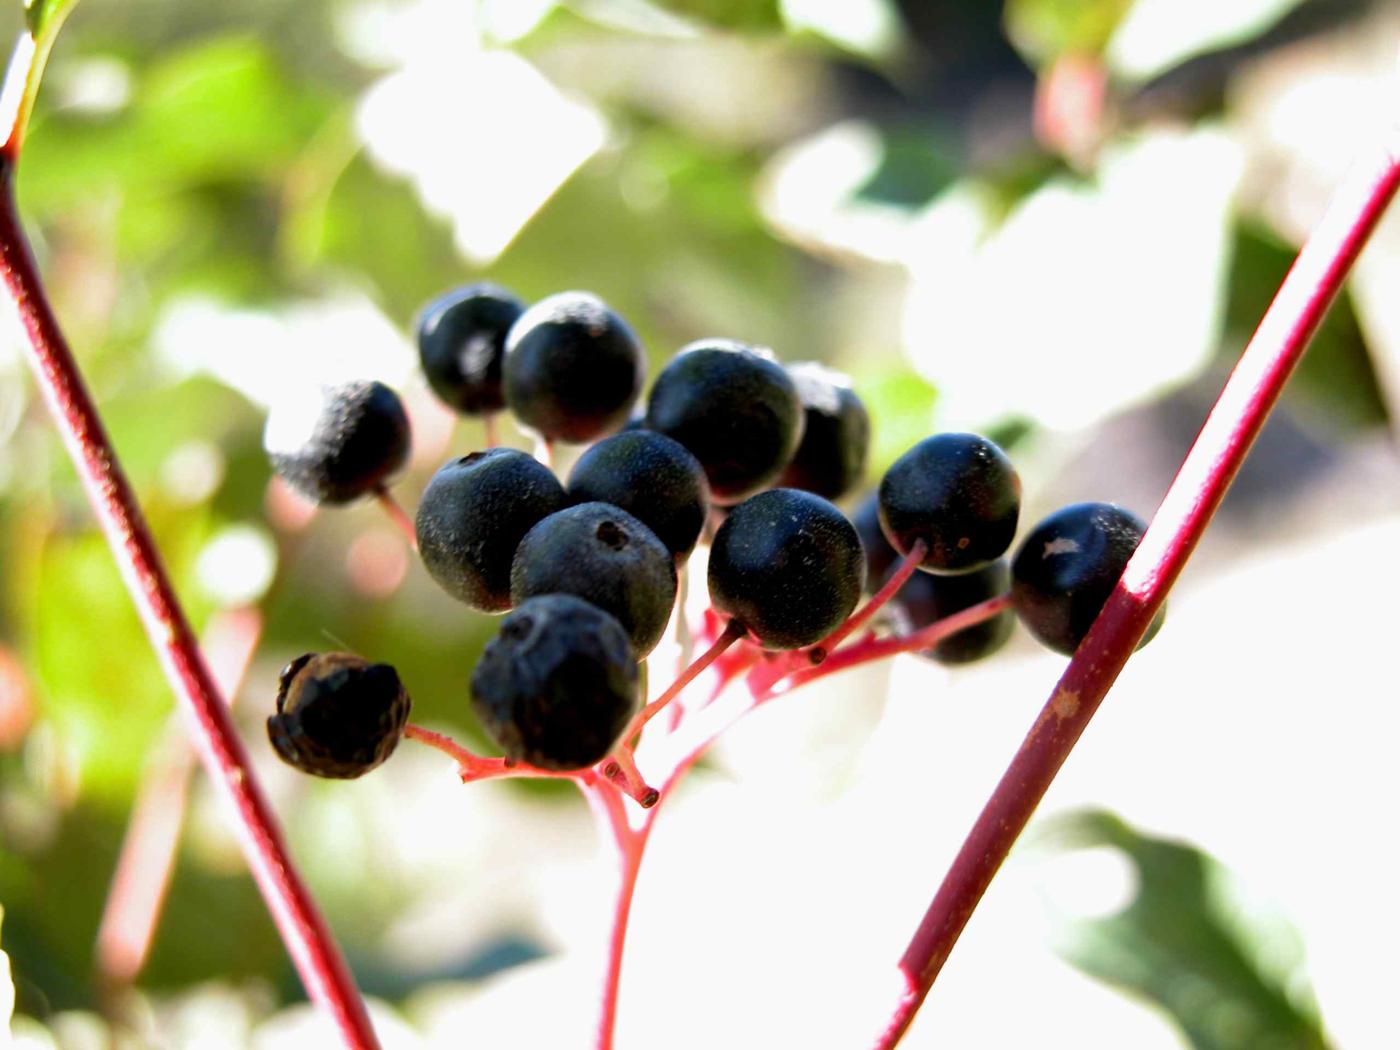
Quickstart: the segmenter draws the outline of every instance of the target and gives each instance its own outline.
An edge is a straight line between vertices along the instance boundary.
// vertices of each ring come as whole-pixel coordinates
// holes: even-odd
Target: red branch
[[[1391,143],[1373,161],[1354,170],[1337,192],[1327,212],[1307,242],[1223,390],[1116,589],[1070,663],[968,835],[899,963],[905,989],[874,1050],[889,1050],[901,1040],[980,899],[1058,771],[1154,617],[1202,535],[1290,375],[1367,240],[1400,185],[1400,143]]]
[[[379,1045],[353,979],[322,916],[294,866],[267,798],[257,783],[245,749],[202,656],[117,455],[49,303],[17,214],[9,168],[0,173],[0,277],[27,334],[27,357],[172,688],[184,706],[196,747],[214,786],[231,808],[245,857],[309,995],[329,1014],[347,1047],[373,1048]]]

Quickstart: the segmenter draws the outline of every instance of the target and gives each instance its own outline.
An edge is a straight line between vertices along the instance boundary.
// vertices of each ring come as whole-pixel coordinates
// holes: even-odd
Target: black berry
[[[267,719],[268,734],[273,747],[284,761],[304,772],[325,778],[348,779],[359,777],[384,762],[394,750],[406,724],[411,703],[392,665],[371,663],[347,653],[306,654],[291,662],[280,675],[275,714]]]
[[[584,443],[625,424],[643,385],[646,364],[642,347],[629,326],[597,297],[581,292],[566,292],[544,299],[523,313],[508,335],[503,372],[506,403],[521,422],[547,439]]]
[[[410,447],[410,426],[402,404],[395,391],[376,381],[358,381],[303,391],[298,395],[275,406],[267,421],[263,441],[275,471],[295,490],[316,503],[340,504],[352,501],[379,488],[406,463]]]
[[[498,636],[488,644],[470,679],[473,708],[487,733],[508,757],[545,769],[563,771],[591,766],[607,756],[640,706],[638,667],[624,630],[611,615],[572,595],[557,594],[530,598],[504,618]]]
[[[898,624],[899,633],[903,634],[918,630],[946,617],[1007,592],[1010,587],[1010,571],[1005,559],[973,572],[952,576],[917,572],[902,586],[890,604],[890,615]],[[1006,609],[989,619],[960,631],[919,654],[948,665],[963,664],[978,660],[996,651],[1010,638],[1015,620],[1014,612]]]
[[[1020,480],[1007,457],[996,444],[977,434],[947,433],[926,438],[900,457],[883,477],[879,489],[880,517],[885,536],[903,557],[919,539],[928,547],[920,567],[935,573],[958,573],[978,569],[1003,555],[1014,537],[1019,513]]]
[[[879,590],[900,559],[899,555],[889,543],[880,524],[878,496],[871,492],[859,505],[852,519],[863,548],[866,567],[866,591],[872,594]]]
[[[721,503],[736,503],[775,480],[796,452],[802,435],[803,409],[793,380],[769,352],[726,340],[707,340],[683,348],[658,376],[649,397],[646,426],[678,441],[694,454],[706,472],[714,498]]]
[[[415,521],[420,555],[429,573],[448,593],[474,607],[486,611],[500,611],[510,607],[510,565],[521,540],[533,526],[568,503],[563,488],[552,473],[527,453],[500,446],[450,461],[436,472],[421,498]]]
[[[1029,631],[1046,647],[1066,655],[1073,654],[1110,596],[1144,533],[1146,525],[1136,515],[1113,504],[1089,502],[1067,506],[1043,520],[1023,541],[1012,564],[1012,597],[1017,614]],[[1160,612],[1140,644],[1146,644],[1159,628],[1165,613]]]
[[[475,416],[496,412],[505,406],[501,372],[507,333],[525,309],[525,304],[503,288],[484,283],[453,289],[426,305],[417,322],[417,340],[422,368],[432,390],[445,404],[465,415]]]
[[[864,554],[855,528],[832,503],[814,494],[792,488],[765,491],[732,508],[713,540],[709,561],[709,591],[715,608],[737,619],[765,648],[792,649],[812,644],[827,636],[852,613],[864,585]]]
[[[865,470],[870,440],[870,419],[864,404],[852,389],[849,378],[813,361],[788,365],[787,371],[794,381],[804,410],[805,422],[802,438],[795,454],[779,479],[780,485],[811,491],[832,500],[840,499],[860,483]]]
[[[596,443],[580,457],[569,476],[568,493],[575,502],[603,502],[619,507],[640,520],[679,558],[691,553],[704,525],[709,508],[709,489],[702,466],[684,446],[663,435],[637,428],[617,434]]]
[[[673,553],[641,522],[616,506],[595,502],[577,505],[547,517],[532,528],[519,544],[510,573],[512,601],[517,604],[536,596],[559,593],[570,594],[587,601],[613,616],[623,626],[638,657],[646,656],[661,638],[676,600],[677,580]]]

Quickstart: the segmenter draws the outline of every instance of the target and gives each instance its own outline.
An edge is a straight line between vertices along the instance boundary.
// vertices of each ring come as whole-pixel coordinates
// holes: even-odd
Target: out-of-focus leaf
[[[1302,419],[1323,415],[1328,426],[1351,430],[1386,424],[1389,414],[1350,297],[1344,293],[1328,312],[1284,393],[1285,400]],[[1222,342],[1222,357],[1229,363],[1235,359],[1259,323],[1294,260],[1297,251],[1258,226],[1243,223],[1236,232],[1231,266],[1225,337]]]
[[[795,32],[809,32],[853,54],[875,61],[891,58],[898,52],[902,43],[901,24],[897,10],[891,0],[842,0],[838,4],[825,0],[781,0],[782,16],[789,30]]]
[[[917,373],[900,357],[889,355],[864,358],[853,364],[853,385],[869,411],[872,422],[872,444],[867,475],[868,483],[877,480],[899,456],[931,432],[937,390]]]
[[[4,951],[0,949],[0,1034],[7,1034],[14,1011],[15,997],[9,957]],[[4,915],[3,906],[0,906],[0,927],[2,927]]]
[[[1045,65],[1064,54],[1099,54],[1107,45],[1120,21],[1132,4],[1132,0],[1007,0],[1004,16],[1008,35],[1016,47],[1030,60],[1038,65]]]
[[[1233,891],[1229,872],[1210,856],[1189,845],[1144,835],[1107,812],[1089,812],[1069,816],[1046,831],[1048,840],[1067,849],[1107,847],[1121,852],[1136,871],[1139,886],[1133,901],[1117,914],[1104,918],[1070,920],[1059,938],[1058,950],[1073,964],[1097,978],[1150,999],[1169,1012],[1197,1050],[1235,1050],[1240,1047],[1275,1047],[1281,1050],[1322,1050],[1328,1045],[1305,979],[1301,939],[1282,919],[1244,913]]]
[[[1244,43],[1265,32],[1304,1],[1298,0],[1134,0],[1130,9],[1118,25],[1106,53],[1110,68],[1121,77],[1138,81],[1147,80],[1196,55]]]
[[[781,29],[783,25],[780,0],[651,0],[655,5],[692,20],[718,28],[751,31],[767,31]]]

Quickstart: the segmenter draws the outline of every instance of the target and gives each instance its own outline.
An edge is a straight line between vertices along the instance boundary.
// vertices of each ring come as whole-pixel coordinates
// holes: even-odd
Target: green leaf
[[[1231,874],[1218,861],[1190,845],[1144,835],[1108,812],[1094,811],[1072,815],[1052,825],[1045,835],[1064,849],[1107,848],[1119,851],[1137,872],[1138,890],[1132,902],[1115,916],[1067,922],[1056,947],[1067,960],[1090,975],[1160,1004],[1199,1050],[1232,1050],[1240,1046],[1276,1047],[1282,1050],[1322,1050],[1327,1044],[1305,976],[1302,944],[1297,932],[1280,917],[1243,908]]]
[[[655,5],[673,13],[716,28],[749,31],[770,31],[783,29],[780,0],[652,0]]]
[[[77,0],[26,0],[25,21],[31,35],[42,44],[52,38]]]
[[[1132,4],[1132,0],[1008,0],[1004,16],[1008,35],[1014,44],[1029,60],[1038,65],[1047,65],[1059,56],[1070,53],[1096,55],[1104,50],[1121,20]]]
[[[4,951],[0,949],[0,1035],[8,1035],[15,1004],[15,994],[9,957]],[[4,908],[0,905],[0,924],[3,924]]]

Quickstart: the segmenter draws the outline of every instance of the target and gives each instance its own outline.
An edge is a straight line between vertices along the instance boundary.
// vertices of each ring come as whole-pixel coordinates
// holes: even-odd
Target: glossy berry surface
[[[880,524],[878,496],[872,492],[860,502],[851,520],[859,537],[864,552],[866,568],[865,590],[872,595],[880,588],[900,560],[900,556],[889,543]]]
[[[880,518],[885,536],[901,556],[908,554],[916,540],[922,540],[928,548],[920,567],[935,573],[963,573],[985,566],[1005,553],[1014,538],[1019,512],[1021,481],[1004,452],[990,440],[976,434],[946,433],[924,439],[899,458],[886,473],[879,487]]]
[[[897,623],[900,634],[922,629],[937,621],[1007,592],[1010,587],[1010,569],[1004,559],[972,572],[953,576],[916,573],[902,586],[890,604],[890,615]],[[946,665],[957,665],[976,661],[993,653],[1004,645],[1010,637],[1015,624],[1015,614],[1007,608],[988,620],[964,629],[919,654]]]
[[[1045,646],[1064,655],[1073,655],[1109,597],[1146,529],[1141,518],[1113,504],[1090,502],[1066,506],[1043,520],[1023,541],[1012,564],[1012,591],[1014,607],[1023,624]],[[1144,645],[1157,632],[1164,614],[1160,612],[1142,641]]]
[[[523,313],[508,335],[503,369],[505,396],[508,406],[522,424],[549,439],[581,444],[622,426],[627,420],[644,382],[646,364],[642,346],[626,322],[595,296],[580,292],[565,292],[544,299]]]
[[[679,558],[691,553],[701,533],[710,504],[708,484],[702,466],[684,446],[663,435],[637,428],[608,437],[588,449],[578,460],[569,476],[568,493],[573,502],[604,502],[623,509],[643,523]]]
[[[300,494],[317,503],[340,504],[365,496],[386,483],[406,462],[410,448],[410,425],[398,394],[378,381],[357,381],[301,391],[272,408],[264,433],[264,445],[276,473]]]
[[[736,503],[774,481],[792,458],[801,440],[804,414],[794,381],[769,352],[726,340],[706,340],[683,348],[658,376],[648,399],[646,427],[675,439],[693,453],[706,472],[713,498],[720,503]]]
[[[779,478],[779,485],[807,490],[836,501],[860,484],[865,471],[870,441],[870,418],[864,405],[852,388],[848,377],[813,361],[789,365],[787,369],[795,384],[804,410],[804,423],[802,439],[792,459]]]
[[[275,713],[266,720],[269,739],[280,757],[295,768],[318,777],[338,779],[354,779],[382,764],[395,749],[408,719],[411,703],[392,665],[373,664],[348,653],[306,654],[291,662],[281,673]]]
[[[864,554],[855,528],[832,503],[814,494],[792,488],[765,491],[732,508],[713,541],[709,562],[709,589],[714,608],[738,620],[765,648],[793,649],[819,642],[844,622],[859,600],[865,577]]]
[[[478,452],[448,462],[435,473],[420,500],[416,518],[416,533],[421,558],[431,577],[451,595],[483,611],[501,611],[510,607],[510,567],[521,540],[538,522],[567,505],[566,493],[552,472],[523,451],[501,447]]]
[[[501,371],[508,331],[525,310],[525,304],[505,289],[484,283],[453,289],[428,304],[418,318],[416,334],[421,364],[429,385],[440,400],[463,415],[476,416],[498,411],[505,406]]]
[[[508,757],[545,769],[563,771],[584,768],[605,758],[640,707],[639,671],[624,630],[613,617],[587,602],[570,595],[557,594],[530,598],[503,619],[498,636],[487,646],[471,677],[472,706],[487,733]]]
[[[595,502],[570,507],[543,519],[526,534],[515,553],[510,575],[512,601],[517,604],[535,596],[562,593],[580,597],[613,616],[623,626],[639,659],[649,653],[662,636],[675,603],[677,579],[673,554],[641,521],[613,505]]]

